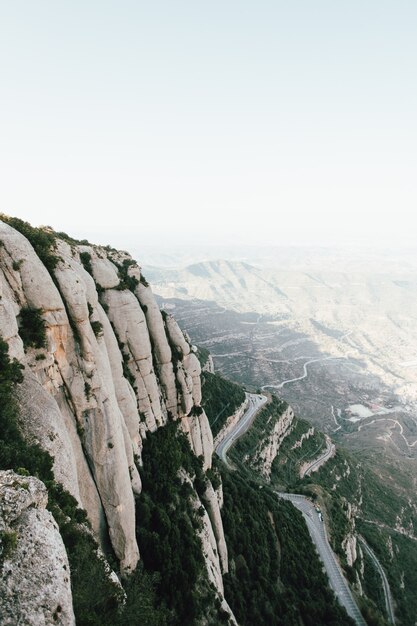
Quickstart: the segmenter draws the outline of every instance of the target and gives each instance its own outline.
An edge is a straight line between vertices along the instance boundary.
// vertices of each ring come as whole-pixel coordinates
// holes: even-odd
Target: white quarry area
[[[0,561],[2,561],[2,574],[0,578],[0,621],[3,626],[13,626],[17,624],[28,626],[75,626],[75,618],[73,612],[69,564],[64,544],[53,516],[46,508],[48,498],[45,484],[33,477],[24,477],[9,471],[0,471]],[[5,544],[8,539],[8,546],[5,553]]]
[[[372,416],[373,412],[367,407],[362,404],[356,404],[352,405],[349,405],[348,409],[352,414],[354,417],[360,419]],[[354,421],[353,417],[350,421]]]
[[[202,456],[205,470],[211,466],[213,440],[207,417],[201,406],[200,364],[188,341],[171,315],[162,316],[149,286],[142,277],[140,269],[126,253],[88,245],[71,245],[58,238],[56,254],[60,258],[53,279],[26,238],[8,225],[0,221],[0,335],[8,344],[11,358],[16,358],[25,365],[23,384],[20,388],[19,399],[24,428],[29,435],[53,456],[55,476],[86,511],[99,543],[108,532],[115,554],[125,575],[135,568],[139,558],[135,534],[134,494],[141,493],[141,483],[135,460],[140,466],[142,444],[148,433],[164,425],[168,419],[178,419],[196,455]],[[39,309],[46,324],[47,345],[45,349],[24,348],[18,330],[21,309],[25,307]],[[217,571],[227,571],[227,556],[220,514],[219,499],[211,496],[207,501],[207,518],[217,546],[212,559],[217,559]],[[122,286],[119,271],[124,261],[129,275],[140,281],[133,292]],[[81,253],[89,257],[92,275],[83,267]]]

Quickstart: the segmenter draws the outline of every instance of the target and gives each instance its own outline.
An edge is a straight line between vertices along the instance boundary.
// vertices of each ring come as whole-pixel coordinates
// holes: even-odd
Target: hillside
[[[125,252],[76,240],[47,228],[35,228],[17,218],[1,217],[0,230],[0,610],[4,624],[120,625],[245,624],[258,617],[272,624],[309,624],[313,615],[316,623],[348,625],[350,621],[331,593],[299,514],[288,505],[272,504],[273,494],[262,497],[236,473],[230,476],[213,463],[213,437],[209,421],[220,430],[239,415],[245,395],[241,387],[213,374],[211,359],[205,350],[195,348],[169,312],[161,312],[138,264]],[[260,563],[259,540],[281,546],[270,565]],[[256,589],[243,589],[241,577],[243,563],[250,578],[257,582]],[[242,525],[237,521],[248,516],[247,501],[252,500],[258,511]],[[200,358],[206,370],[202,382]],[[264,534],[254,531],[264,525]]]
[[[218,498],[206,474],[212,463],[213,441],[205,411],[201,408],[200,363],[172,316],[162,316],[139,266],[125,253],[89,245],[45,229],[35,229],[20,220],[4,218],[0,225],[0,327],[5,375],[2,412],[1,468],[38,476],[48,486],[50,510],[60,525],[73,573],[74,609],[77,623],[89,623],[93,615],[101,615],[101,623],[114,623],[114,612],[107,605],[120,603],[121,586],[107,576],[104,561],[93,552],[95,539],[116,571],[130,581],[132,573],[147,587],[146,576],[142,579],[137,566],[146,528],[145,520],[137,532],[137,520],[158,514],[163,503],[153,494],[154,481],[147,479],[148,466],[144,462],[154,437],[169,432],[173,474],[164,477],[175,481],[164,514],[179,501],[183,503],[176,522],[184,531],[172,539],[171,550],[180,549],[176,544],[187,536],[192,580],[178,606],[178,598],[161,597],[174,622],[182,623],[190,611],[196,623],[201,617],[203,599],[208,594],[214,610],[230,612],[223,598],[222,574],[227,570],[227,557]],[[87,578],[87,562],[94,570],[100,570],[105,590],[98,601]],[[3,586],[9,610],[19,614],[21,598],[14,607],[12,590]],[[141,561],[150,572],[156,571],[145,554]],[[10,553],[11,563],[3,562],[3,572],[16,566]],[[150,530],[158,532],[158,523],[153,519]],[[90,587],[90,600],[83,586]],[[62,623],[72,623],[67,614]],[[82,545],[90,546],[82,556]],[[204,485],[197,492],[196,481]],[[213,604],[217,596],[219,609]]]

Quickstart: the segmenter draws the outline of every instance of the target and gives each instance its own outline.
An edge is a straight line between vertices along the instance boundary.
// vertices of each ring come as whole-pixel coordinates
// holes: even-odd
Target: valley
[[[395,597],[396,613],[399,623],[412,623],[416,609],[413,591],[416,581],[417,475],[417,294],[413,261],[391,263],[389,258],[367,263],[365,270],[340,259],[330,259],[331,270],[325,268],[326,258],[310,259],[310,272],[297,256],[297,262],[284,269],[250,265],[247,261],[203,262],[181,270],[152,269],[159,306],[174,313],[182,329],[187,329],[192,341],[210,352],[216,371],[242,385],[251,393],[275,394],[292,407],[296,415],[307,420],[336,444],[336,454],[315,472],[304,475],[302,453],[296,457],[288,446],[280,444],[281,461],[272,465],[270,478],[273,484],[291,490],[310,489],[328,502],[333,548],[340,551],[339,542],[351,541],[344,534],[352,521],[341,521],[348,511],[362,536],[385,569]],[[230,454],[233,462],[243,459],[257,469],[260,458],[257,440],[269,441],[267,433],[255,425]],[[383,588],[380,580],[374,587],[372,561],[364,549],[365,578],[359,573],[357,560],[352,577],[359,576],[370,597],[385,611]],[[326,443],[312,440],[309,450],[310,464],[326,453]],[[346,558],[344,548],[340,552],[343,563]]]

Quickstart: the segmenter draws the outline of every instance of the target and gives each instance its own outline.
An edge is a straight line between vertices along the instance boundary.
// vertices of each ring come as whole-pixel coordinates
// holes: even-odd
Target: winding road
[[[264,404],[268,401],[267,397],[263,395],[245,393],[248,401],[247,409],[239,421],[226,435],[216,449],[216,453],[225,464],[230,467],[227,458],[227,452],[236,441],[240,437],[249,429],[257,413]]]
[[[326,570],[331,585],[340,603],[355,622],[357,626],[367,626],[365,622],[351,592],[348,584],[342,573],[340,566],[329,544],[325,527],[311,501],[301,495],[275,492],[280,498],[288,500],[302,512],[312,540],[315,545]],[[241,419],[226,435],[216,449],[216,453],[229,468],[230,466],[227,460],[227,453],[230,448],[250,427],[258,411],[268,401],[265,396],[254,394],[247,394],[248,400],[248,407]]]
[[[336,448],[335,444],[332,443],[330,438],[326,435],[326,449],[323,454],[306,465],[300,473],[300,477],[309,476],[313,472],[317,471],[321,466],[335,454]]]
[[[284,387],[284,386],[293,382],[299,381],[305,379],[308,375],[307,366],[317,362],[321,362],[329,360],[342,359],[346,359],[346,356],[327,356],[329,357],[324,357],[312,359],[303,364],[303,375],[290,379],[285,380],[277,384],[267,384],[262,386],[262,390],[269,389],[267,388],[280,389]]]
[[[301,511],[306,522],[308,530],[326,570],[331,586],[340,603],[346,610],[348,614],[355,622],[359,626],[366,626],[366,623],[354,599],[347,582],[343,575],[341,568],[329,544],[325,527],[318,514],[312,502],[304,496],[297,494],[280,493],[276,492],[278,496],[291,502],[295,507]]]
[[[370,558],[378,571],[382,579],[385,602],[387,615],[391,623],[395,625],[395,616],[393,606],[393,601],[390,588],[385,572],[380,563],[374,552],[361,535],[358,536],[359,541]]]

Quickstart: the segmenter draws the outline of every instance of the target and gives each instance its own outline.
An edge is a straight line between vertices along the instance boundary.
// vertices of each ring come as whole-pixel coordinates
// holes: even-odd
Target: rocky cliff
[[[265,478],[270,479],[272,465],[278,453],[283,440],[290,434],[294,418],[294,413],[291,407],[288,406],[278,417],[273,424],[267,436],[261,441],[255,454],[254,463],[259,469]],[[271,423],[275,419],[271,416]]]
[[[27,438],[38,444],[52,456],[54,476],[86,512],[96,538],[104,546],[108,538],[124,576],[134,571],[140,558],[135,531],[135,498],[141,491],[140,467],[143,443],[149,434],[173,420],[178,421],[196,456],[201,457],[204,471],[211,467],[213,440],[207,417],[201,406],[200,364],[194,350],[172,317],[160,311],[138,265],[127,253],[75,241],[64,234],[58,235],[47,229],[35,231],[20,221],[0,221],[0,335],[8,344],[10,356],[24,365],[23,382],[18,386],[21,426]],[[222,572],[227,571],[227,556],[218,497],[208,481],[207,494],[198,505],[204,508],[203,547],[210,578],[222,596]]]
[[[0,471],[0,537],[2,549],[2,576],[0,577],[1,619],[2,626],[13,626],[17,623],[27,624],[33,626],[59,624],[70,626],[75,624],[71,595],[69,563],[63,542],[56,523],[52,515],[46,508],[48,498],[46,489],[42,482],[32,477],[21,477],[10,471]],[[28,585],[37,592],[29,593]]]

